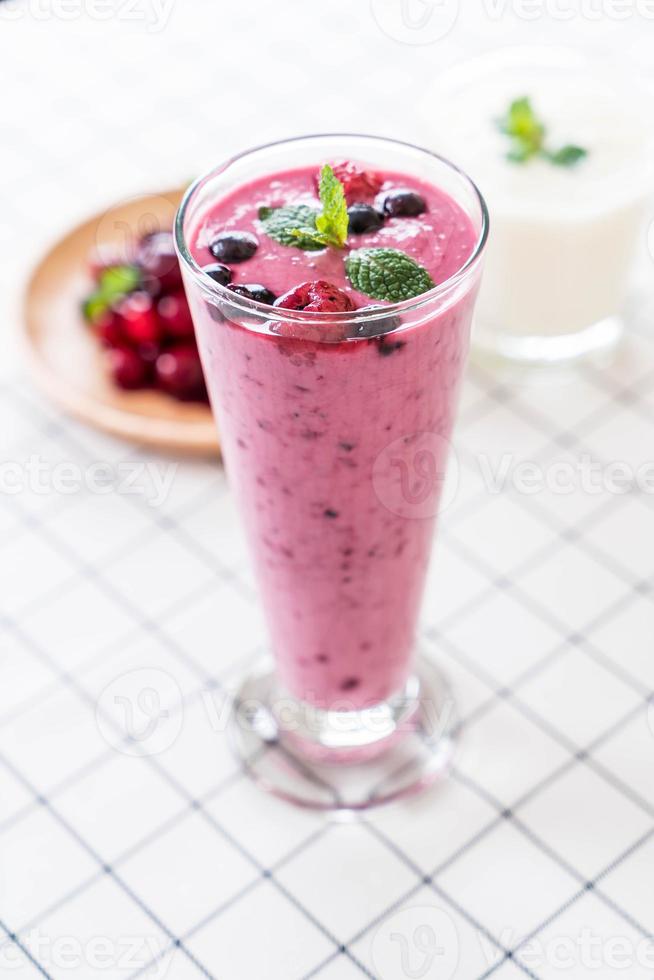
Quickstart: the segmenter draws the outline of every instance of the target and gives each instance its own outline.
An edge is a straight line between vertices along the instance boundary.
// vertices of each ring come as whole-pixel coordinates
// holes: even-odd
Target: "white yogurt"
[[[642,94],[607,72],[604,78],[577,55],[558,50],[520,48],[477,59],[452,72],[428,94],[431,146],[460,164],[477,181],[489,205],[491,232],[477,314],[476,343],[510,357],[539,361],[579,356],[616,341],[621,329],[620,316],[633,254],[651,188],[652,110]],[[505,115],[512,100],[528,96],[536,114],[546,127],[546,146],[554,150],[571,143],[584,147],[588,155],[569,169],[535,158],[521,165],[506,160],[510,139],[498,130],[497,119]]]

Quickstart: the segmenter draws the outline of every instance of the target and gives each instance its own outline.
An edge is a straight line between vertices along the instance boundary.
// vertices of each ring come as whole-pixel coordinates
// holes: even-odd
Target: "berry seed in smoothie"
[[[187,235],[194,261],[226,289],[218,302],[188,287],[206,377],[219,427],[229,476],[245,522],[282,686],[295,697],[318,707],[363,708],[400,692],[411,670],[417,618],[432,541],[436,506],[416,506],[415,480],[398,465],[432,451],[435,472],[442,473],[457,401],[478,277],[439,302],[413,309],[388,305],[418,298],[457,274],[474,253],[479,235],[467,213],[443,190],[414,176],[348,162],[274,172],[233,189],[201,211]],[[270,321],[247,309],[248,299],[270,306]]]

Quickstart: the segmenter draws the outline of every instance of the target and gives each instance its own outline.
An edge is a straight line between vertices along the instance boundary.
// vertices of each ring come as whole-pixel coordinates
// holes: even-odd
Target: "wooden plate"
[[[47,253],[35,270],[28,285],[25,300],[24,334],[29,362],[39,385],[64,410],[95,427],[134,442],[171,452],[215,456],[219,449],[217,434],[209,407],[200,404],[182,403],[156,391],[124,391],[115,387],[106,373],[100,346],[87,327],[80,313],[80,302],[92,289],[88,268],[89,253],[96,247],[124,250],[127,242],[150,230],[172,228],[174,216],[183,192],[175,190],[159,194],[134,198],[90,219],[63,238]]]

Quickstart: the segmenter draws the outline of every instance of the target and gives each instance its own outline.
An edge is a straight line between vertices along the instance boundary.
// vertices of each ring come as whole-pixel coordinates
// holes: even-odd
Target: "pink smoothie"
[[[243,515],[267,617],[271,641],[283,685],[293,695],[319,706],[364,707],[400,691],[410,670],[417,618],[434,531],[434,507],[417,505],[420,480],[442,471],[456,406],[460,377],[467,349],[475,289],[459,293],[446,307],[413,323],[408,316],[397,329],[382,336],[325,343],[257,332],[238,323],[239,318],[192,299],[198,340],[231,483]],[[352,290],[344,271],[344,252],[333,248],[314,253],[278,244],[263,233],[257,215],[261,205],[317,204],[314,168],[276,173],[248,184],[215,202],[188,238],[195,259],[202,267],[215,261],[207,248],[217,233],[227,230],[252,232],[260,244],[252,258],[232,266],[234,283],[260,283],[278,295],[306,280],[325,279],[349,293],[357,307],[379,303]],[[467,214],[444,192],[407,175],[386,173],[383,188],[408,187],[422,194],[427,210],[416,217],[390,217],[379,231],[349,237],[350,247],[385,246],[402,249],[426,267],[437,285],[455,274],[474,251],[477,235]]]

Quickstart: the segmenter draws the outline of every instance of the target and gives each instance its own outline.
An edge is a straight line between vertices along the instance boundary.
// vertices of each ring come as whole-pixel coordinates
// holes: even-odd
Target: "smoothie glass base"
[[[263,789],[299,806],[323,811],[364,810],[411,795],[429,786],[447,773],[454,750],[457,721],[455,706],[448,684],[430,659],[421,655],[401,694],[383,704],[363,711],[319,711],[280,692],[272,660],[256,663],[234,692],[229,732],[232,745],[246,771]]]
[[[624,323],[619,316],[611,316],[573,333],[553,335],[549,336],[505,333],[491,329],[482,323],[476,324],[473,334],[474,351],[483,357],[534,367],[565,364],[593,360],[602,360],[618,346],[624,333]]]

